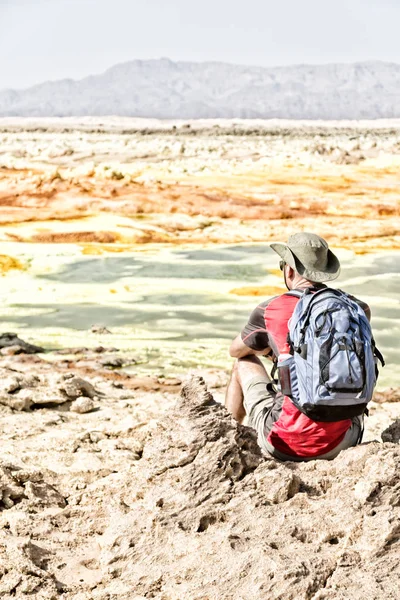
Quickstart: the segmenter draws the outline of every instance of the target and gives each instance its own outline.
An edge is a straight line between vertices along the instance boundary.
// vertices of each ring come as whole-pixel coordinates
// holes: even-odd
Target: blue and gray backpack
[[[363,309],[344,292],[327,287],[312,293],[309,289],[303,292],[293,290],[289,294],[298,296],[299,300],[289,322],[289,332],[288,341],[291,348],[291,356],[288,364],[290,376],[291,398],[296,407],[302,412],[315,421],[339,421],[363,414],[372,396],[378,375],[377,359],[384,365],[383,357],[375,345],[370,325]]]

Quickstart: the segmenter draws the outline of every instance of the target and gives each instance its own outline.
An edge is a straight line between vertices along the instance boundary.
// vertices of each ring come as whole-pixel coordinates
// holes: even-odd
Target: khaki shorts
[[[307,457],[303,458],[290,456],[279,451],[268,442],[267,438],[274,424],[279,418],[281,413],[284,396],[278,391],[274,387],[267,377],[258,376],[251,379],[243,389],[244,397],[244,406],[248,420],[248,425],[257,431],[258,443],[263,452],[283,461],[305,461],[319,459],[323,459],[330,460],[334,458],[343,450],[361,443],[364,427],[364,420],[363,416],[355,417],[352,420],[352,424],[346,433],[342,441],[333,449],[325,454],[314,457]]]

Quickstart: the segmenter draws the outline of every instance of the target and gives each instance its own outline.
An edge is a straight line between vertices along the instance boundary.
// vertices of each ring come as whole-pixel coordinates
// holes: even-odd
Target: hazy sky
[[[400,46],[398,30],[400,22],[400,0],[197,0],[43,0],[0,0],[0,89],[10,87],[24,87],[50,79],[77,78],[102,72],[114,64],[137,58],[151,58],[168,57],[174,60],[218,60],[236,63],[270,66],[298,63],[348,62],[373,59],[400,62]]]

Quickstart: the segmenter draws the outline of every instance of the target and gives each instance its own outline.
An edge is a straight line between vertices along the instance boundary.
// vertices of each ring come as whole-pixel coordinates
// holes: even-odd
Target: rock
[[[11,346],[7,346],[3,348],[1,348],[0,353],[1,355],[6,356],[12,356],[23,353],[23,348],[19,345],[13,345]]]
[[[400,402],[400,389],[389,388],[382,391],[374,391],[373,401],[379,404],[390,402]]]
[[[257,470],[254,475],[257,486],[262,488],[265,501],[274,504],[279,504],[287,501],[299,492],[301,481],[298,476],[281,468],[275,469],[271,471],[268,463],[264,463]]]
[[[29,410],[33,405],[50,404],[61,404],[67,401],[68,397],[61,393],[57,393],[57,386],[52,378],[43,377],[41,378],[32,374],[24,374],[17,372],[13,369],[0,369],[0,403],[9,406],[14,410],[23,411]]]
[[[12,393],[20,389],[21,389],[21,378],[15,375],[2,380],[1,385],[2,390],[7,393]]]
[[[76,376],[72,376],[64,381],[60,386],[61,391],[65,392],[69,399],[76,399],[81,396],[84,396],[89,398],[93,398],[96,394],[95,388],[88,382],[81,378]]]
[[[42,506],[54,506],[65,507],[66,503],[64,497],[52,486],[48,484],[43,482],[35,483],[28,481],[25,486],[25,493],[27,498]]]
[[[75,412],[81,414],[87,413],[93,410],[95,406],[93,401],[92,399],[87,397],[82,396],[80,397],[79,397],[72,403],[70,407],[70,411]]]
[[[8,405],[12,407],[14,410],[23,411],[29,410],[34,403],[33,391],[29,389],[20,389],[18,393],[8,398]]]
[[[5,573],[0,582],[0,593],[3,597],[5,594],[9,594],[15,590],[23,580],[23,576],[15,571],[11,573]]]
[[[28,388],[22,389],[27,382],[27,379],[22,376],[10,376],[12,377],[7,377],[0,382],[0,403],[10,407],[14,410],[21,411],[29,410],[34,402],[33,397],[33,390]]]
[[[183,386],[181,398],[146,440],[135,477],[124,483],[119,478],[114,488],[120,499],[109,491],[114,501],[104,533],[99,539],[101,549],[100,562],[104,570],[112,569],[119,584],[145,597],[174,597],[174,590],[179,588],[180,596],[197,597],[199,589],[204,598],[282,598],[293,600],[309,598],[388,598],[394,600],[400,597],[400,568],[398,557],[400,502],[400,448],[377,443],[363,445],[343,452],[333,461],[314,461],[303,463],[282,463],[262,456],[253,431],[233,421],[222,406],[216,403],[201,380],[193,379]],[[93,503],[93,489],[80,499],[80,507]],[[134,569],[137,564],[146,565],[146,571]]]
[[[165,378],[161,377],[157,379],[157,381],[165,386],[179,386],[183,383],[182,382],[180,379],[176,378]]]
[[[60,355],[71,355],[84,354],[88,352],[90,350],[86,347],[74,347],[72,348],[64,348],[59,350],[55,350],[54,353]]]
[[[381,437],[382,441],[385,442],[400,443],[400,419],[396,419],[391,425],[382,432]]]
[[[40,382],[41,381],[39,376],[35,374],[31,374],[29,373],[25,374],[25,372],[20,378],[20,384],[22,388],[32,388],[37,387]]]
[[[26,342],[18,338],[17,334],[13,333],[4,333],[0,335],[0,348],[4,349],[5,348],[14,347],[19,349],[14,352],[13,349],[12,353],[21,353],[31,354],[44,352],[43,348]]]
[[[102,346],[98,346],[94,348],[94,352],[97,353],[104,353],[106,350],[106,348]]]
[[[12,397],[8,398],[0,397],[0,404],[7,406],[14,410],[19,411],[29,411],[33,403],[31,397],[25,398]]]
[[[123,366],[124,364],[124,359],[120,357],[110,356],[106,356],[102,358],[99,361],[102,366],[114,368],[119,368]]]
[[[93,333],[95,333],[101,335],[107,334],[111,334],[111,330],[110,332],[105,326],[97,324],[93,325],[92,324],[91,331]]]
[[[12,394],[22,389],[36,387],[40,380],[36,375],[25,375],[14,370],[10,369],[4,369],[0,370],[0,374],[3,375],[0,379],[0,391],[4,393]]]
[[[90,433],[89,431],[89,436],[90,440],[92,443],[96,443],[102,440],[107,438],[107,436],[104,432],[100,431],[91,431]]]
[[[32,397],[32,405],[38,407],[44,406],[48,405],[49,407],[61,405],[71,400],[64,394],[55,390],[53,393],[52,389],[46,386],[42,386]]]
[[[25,375],[17,373],[10,369],[0,370],[0,403],[8,406],[15,410],[27,410],[34,405],[59,405],[82,396],[93,398],[96,394],[94,387],[88,382],[72,373],[67,373],[61,377],[51,374],[40,378],[34,375]]]
[[[8,509],[25,497],[25,492],[24,488],[13,476],[13,472],[16,468],[11,465],[4,464],[0,464],[0,507]]]
[[[122,382],[118,381],[112,381],[111,384],[111,386],[117,389],[122,389],[124,388],[124,384]]]
[[[49,551],[33,543],[28,539],[18,543],[5,532],[0,532],[0,596],[6,600],[13,598],[33,597],[38,600],[55,600],[59,596],[55,578],[45,570],[50,556]]]
[[[65,500],[61,495],[54,487],[43,480],[43,474],[39,471],[28,471],[16,466],[5,463],[0,463],[0,507],[8,509],[26,499],[29,505],[51,506],[56,505],[61,507],[65,507]]]

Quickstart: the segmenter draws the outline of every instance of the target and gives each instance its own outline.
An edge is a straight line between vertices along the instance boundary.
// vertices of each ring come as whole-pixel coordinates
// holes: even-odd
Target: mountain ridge
[[[351,119],[400,118],[400,64],[381,61],[365,61],[353,63],[331,63],[324,65],[299,64],[291,66],[265,67],[238,65],[216,61],[200,63],[187,61],[173,61],[167,58],[129,61],[115,65],[98,75],[90,75],[79,80],[68,78],[40,83],[23,90],[0,90],[0,116],[50,117],[55,116],[104,116],[111,115],[168,119],[220,118]]]

